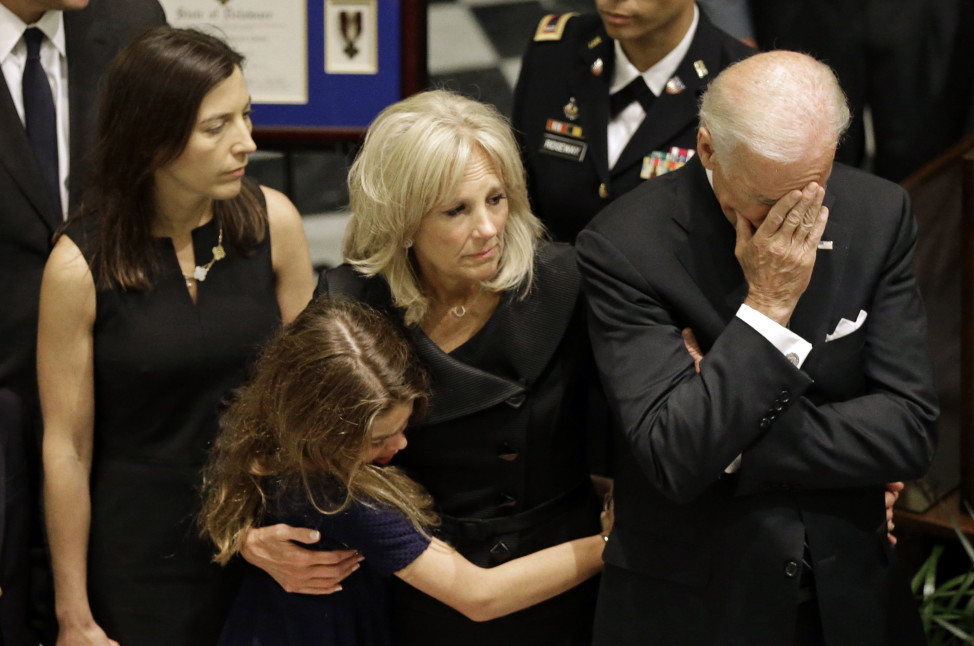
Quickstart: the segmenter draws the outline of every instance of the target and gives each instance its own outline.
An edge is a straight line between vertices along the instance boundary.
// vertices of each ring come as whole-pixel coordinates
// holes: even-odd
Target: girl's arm
[[[54,576],[56,611],[59,627],[58,645],[79,644],[113,644],[92,617],[87,594],[87,554],[90,523],[89,477],[92,460],[94,423],[93,348],[92,334],[96,311],[94,283],[89,268],[77,246],[68,237],[61,237],[47,262],[41,286],[37,359],[37,370],[44,425],[43,452],[45,510]]]
[[[271,246],[271,254],[276,283],[277,298],[283,322],[288,323],[294,319],[310,301],[314,291],[314,279],[308,246],[300,214],[288,198],[278,191],[265,187],[261,187],[266,199]]]
[[[446,544],[434,538],[427,549],[407,567],[395,573],[401,580],[457,610],[474,621],[485,621],[520,610],[555,596],[577,585],[602,570],[602,553],[605,543],[603,536],[597,535],[557,545],[489,569],[475,566]]]

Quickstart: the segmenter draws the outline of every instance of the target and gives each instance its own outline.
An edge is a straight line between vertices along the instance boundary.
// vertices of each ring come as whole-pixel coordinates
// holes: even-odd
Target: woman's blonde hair
[[[420,322],[427,312],[428,299],[421,288],[409,245],[423,217],[458,191],[468,160],[478,148],[486,154],[503,183],[509,210],[497,272],[482,287],[497,292],[521,287],[525,294],[532,280],[535,247],[544,230],[540,222],[531,212],[527,194],[524,169],[509,124],[495,108],[448,91],[434,90],[412,96],[384,109],[370,126],[363,146],[350,171],[348,181],[352,214],[343,243],[344,259],[365,275],[381,275],[389,284],[395,304],[405,310],[406,323]]]
[[[421,532],[437,522],[429,495],[417,484],[394,467],[380,467],[369,462],[370,430],[376,419],[398,404],[412,405],[414,417],[426,411],[428,379],[407,342],[389,320],[367,306],[340,299],[325,299],[315,302],[266,344],[254,368],[253,378],[240,391],[221,421],[222,428],[204,472],[203,487],[202,533],[210,537],[218,549],[215,560],[224,564],[240,550],[248,530],[263,523],[269,500],[290,486],[301,486],[310,501],[321,513],[338,513],[354,501],[380,505],[404,513]],[[336,495],[321,494],[323,482]]]

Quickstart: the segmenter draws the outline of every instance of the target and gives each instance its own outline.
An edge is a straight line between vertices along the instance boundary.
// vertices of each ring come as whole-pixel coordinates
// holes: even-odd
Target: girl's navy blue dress
[[[337,514],[323,514],[312,506],[300,485],[295,485],[276,501],[269,502],[272,509],[266,524],[284,522],[293,526],[319,529],[322,537],[315,549],[357,549],[365,558],[359,569],[343,581],[341,591],[330,595],[305,595],[286,592],[265,572],[249,565],[245,581],[228,617],[219,644],[225,646],[389,646],[395,643],[391,630],[390,608],[387,587],[389,576],[409,565],[428,547],[430,539],[415,529],[406,517],[399,513],[358,503]]]

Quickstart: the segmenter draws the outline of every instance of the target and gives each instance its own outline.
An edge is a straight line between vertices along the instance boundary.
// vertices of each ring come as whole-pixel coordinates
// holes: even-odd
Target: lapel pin
[[[820,250],[833,250],[833,241],[823,241],[818,242],[817,248]]]
[[[592,49],[596,47],[603,42],[601,36],[597,36],[592,39],[588,44],[588,49]]]
[[[576,102],[575,97],[570,97],[569,102],[563,107],[565,117],[571,121],[573,121],[578,118],[579,113],[579,109]]]
[[[687,88],[679,76],[674,75],[673,77],[668,80],[665,87],[666,93],[674,95],[679,94]]]
[[[709,72],[707,67],[703,60],[698,60],[693,63],[694,69],[699,78],[702,79],[707,76]]]
[[[597,77],[601,75],[604,68],[604,64],[602,58],[598,58],[591,64],[591,71],[593,75]]]

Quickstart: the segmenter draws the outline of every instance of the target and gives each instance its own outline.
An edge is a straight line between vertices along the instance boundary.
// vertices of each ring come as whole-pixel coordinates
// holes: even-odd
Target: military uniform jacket
[[[834,166],[824,202],[831,212],[822,239],[832,246],[818,251],[812,277],[790,320],[790,329],[813,345],[800,370],[759,333],[734,315],[747,293],[747,283],[734,253],[736,234],[722,212],[698,158],[680,169],[639,187],[604,210],[578,238],[577,249],[589,309],[593,348],[611,406],[619,415],[626,445],[615,480],[616,520],[604,559],[621,570],[618,578],[640,589],[640,600],[606,584],[600,593],[596,634],[612,637],[595,644],[643,644],[647,633],[664,644],[793,644],[804,539],[809,548],[826,643],[878,646],[922,643],[916,610],[887,539],[883,483],[917,478],[927,470],[934,449],[938,411],[926,341],[926,322],[912,261],[916,232],[907,194],[894,184],[840,164]],[[705,354],[697,374],[680,335],[685,327],[692,328]],[[649,598],[669,598],[674,613],[655,613]],[[728,477],[723,470],[741,454],[740,472]],[[842,329],[840,320],[860,322]]]
[[[664,93],[654,101],[646,117],[625,148],[611,172],[608,167],[607,132],[609,117],[609,92],[614,70],[614,44],[596,14],[569,18],[559,41],[531,41],[524,58],[514,97],[512,121],[522,146],[532,207],[557,240],[573,242],[578,232],[608,203],[641,183],[642,160],[655,151],[669,152],[672,147],[696,149],[697,102],[707,83],[729,64],[753,53],[749,47],[713,26],[701,12],[695,36],[676,73],[685,88],[677,94]]]

